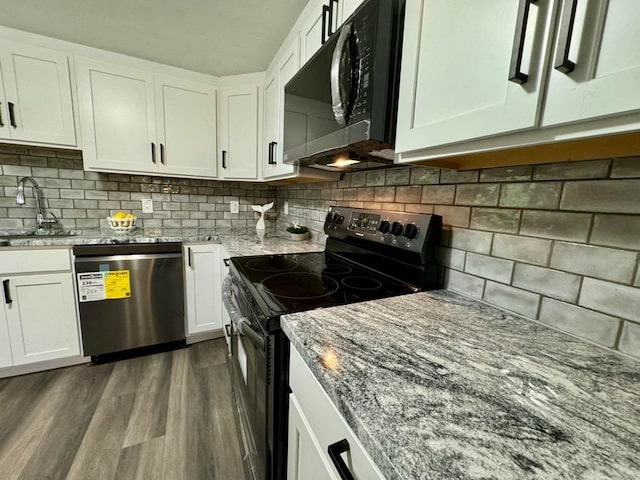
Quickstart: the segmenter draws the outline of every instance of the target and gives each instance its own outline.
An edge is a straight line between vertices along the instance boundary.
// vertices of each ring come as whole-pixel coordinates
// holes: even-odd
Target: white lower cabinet
[[[339,456],[356,479],[361,480],[384,480],[384,476],[365,451],[362,445],[296,350],[292,345],[290,364],[290,385],[292,392],[289,403],[288,451],[287,480],[326,479],[337,480],[341,478],[328,452],[329,447],[341,442],[345,447]]]
[[[221,245],[217,244],[205,243],[199,244],[184,244],[186,313],[187,321],[186,329],[187,337],[197,334],[205,333],[223,328],[222,315],[223,310],[221,294],[222,284],[221,265]]]
[[[69,250],[61,249],[49,251],[41,250],[2,251],[0,257],[3,268],[0,277],[2,284],[3,305],[0,309],[0,367],[14,366],[75,356],[80,354],[80,347],[75,294],[72,277]],[[39,272],[32,264],[41,259]]]

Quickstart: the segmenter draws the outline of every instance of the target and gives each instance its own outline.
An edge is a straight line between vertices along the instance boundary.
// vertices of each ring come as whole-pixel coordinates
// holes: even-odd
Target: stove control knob
[[[408,239],[415,239],[418,235],[418,228],[415,224],[411,223],[409,223],[405,225],[404,234]]]
[[[391,227],[391,231],[392,235],[396,236],[400,236],[401,235],[403,230],[403,226],[401,223],[397,222],[393,222],[392,226]]]
[[[343,223],[344,219],[344,216],[340,215],[339,213],[335,213],[333,216],[333,221],[334,223],[339,224]]]
[[[382,220],[379,225],[378,230],[383,234],[385,234],[389,232],[390,228],[390,222],[386,220]]]
[[[329,212],[326,217],[326,223],[331,223],[333,219],[333,214],[330,212]]]

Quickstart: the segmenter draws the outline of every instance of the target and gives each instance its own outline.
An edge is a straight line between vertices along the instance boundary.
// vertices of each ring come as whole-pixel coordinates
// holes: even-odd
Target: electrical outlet
[[[285,200],[284,205],[284,214],[287,215],[289,214],[289,202]]]
[[[231,200],[230,203],[230,213],[239,213],[239,201],[237,200]]]
[[[142,213],[153,213],[153,200],[151,199],[142,199]]]

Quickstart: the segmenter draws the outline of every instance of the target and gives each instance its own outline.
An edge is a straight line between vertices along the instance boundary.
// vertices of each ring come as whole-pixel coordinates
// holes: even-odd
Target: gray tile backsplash
[[[294,221],[306,224],[321,238],[325,211],[334,205],[441,214],[445,230],[438,259],[446,269],[446,287],[547,324],[569,333],[640,358],[640,196],[640,157],[494,168],[459,172],[426,167],[402,167],[375,172],[347,174],[340,182],[277,186],[278,203],[289,202],[289,216],[279,215],[278,220],[283,226]]]
[[[640,157],[622,159],[506,167],[459,172],[426,167],[404,167],[348,174],[338,182],[283,185],[158,177],[146,175],[107,174],[83,171],[80,152],[0,144],[0,230],[35,228],[34,200],[29,190],[24,208],[15,204],[16,185],[20,176],[33,175],[41,186],[49,209],[59,217],[64,228],[94,228],[105,224],[104,218],[120,209],[134,212],[143,227],[172,228],[213,228],[254,225],[258,216],[248,205],[276,201],[276,207],[268,216],[281,229],[294,222],[306,225],[322,240],[324,216],[331,205],[438,214],[443,216],[445,227],[438,259],[446,269],[446,287],[550,325],[555,328],[640,358]],[[141,199],[153,198],[154,214],[141,214]],[[230,214],[229,202],[240,200],[240,214]],[[284,215],[282,205],[287,200],[290,214]]]
[[[249,208],[250,204],[263,204],[275,200],[275,187],[263,183],[219,181],[89,172],[82,170],[81,152],[0,144],[0,229],[35,229],[35,216],[34,201],[30,188],[26,188],[26,204],[22,207],[16,205],[15,197],[19,178],[23,176],[33,176],[39,184],[43,194],[45,207],[59,218],[61,226],[66,229],[81,229],[106,227],[106,217],[118,210],[130,211],[136,215],[140,226],[150,228],[188,228],[241,227],[254,224],[260,216]],[[154,214],[143,214],[141,200],[148,198],[153,200]],[[240,213],[231,213],[229,204],[230,200],[240,200]],[[275,219],[277,212],[271,212],[268,218]]]

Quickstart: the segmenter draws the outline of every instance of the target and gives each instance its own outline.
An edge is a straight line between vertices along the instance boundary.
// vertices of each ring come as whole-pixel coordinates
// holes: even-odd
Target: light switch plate
[[[284,214],[287,215],[289,214],[289,202],[285,200],[284,205]]]
[[[145,213],[153,213],[153,200],[151,199],[142,199],[142,212]]]
[[[230,213],[239,213],[239,201],[237,200],[231,200],[230,203]]]

